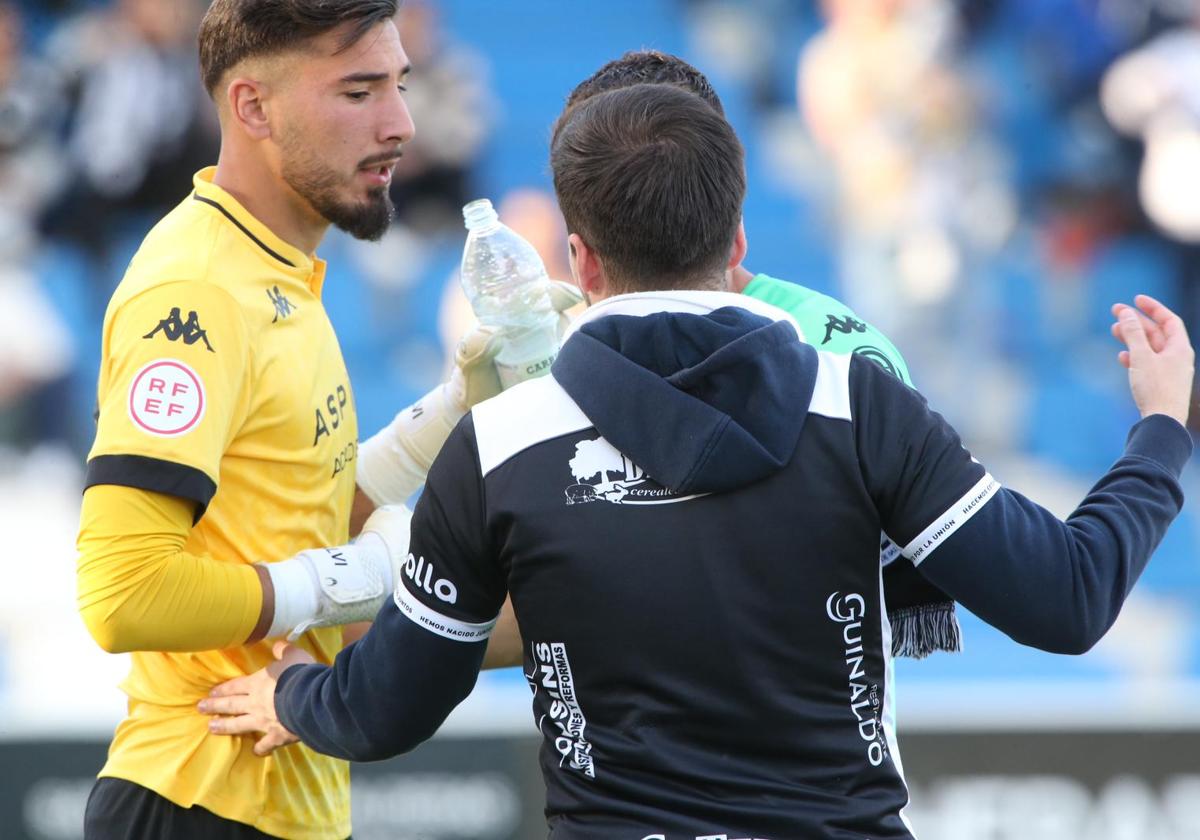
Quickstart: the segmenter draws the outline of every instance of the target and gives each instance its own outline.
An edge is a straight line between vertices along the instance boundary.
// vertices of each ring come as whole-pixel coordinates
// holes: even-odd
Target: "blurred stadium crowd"
[[[553,275],[566,276],[563,236],[546,168],[548,128],[571,87],[610,57],[644,46],[681,54],[709,74],[747,148],[749,266],[841,297],[895,340],[917,384],[1003,482],[1034,489],[1043,503],[1068,511],[1117,454],[1134,413],[1107,329],[1109,304],[1146,291],[1177,309],[1200,336],[1200,13],[1194,0],[614,0],[601,2],[406,0],[400,30],[415,69],[408,98],[419,131],[394,180],[397,222],[380,246],[332,234],[321,252],[331,265],[324,293],[354,382],[362,433],[367,435],[441,377],[447,341],[467,315],[454,276],[464,237],[459,208],[475,196],[499,200],[502,217],[537,244]],[[13,488],[53,472],[74,493],[91,435],[103,305],[148,226],[190,191],[191,174],[216,157],[215,117],[197,78],[194,37],[204,0],[0,0],[0,468]],[[1147,572],[1146,585],[1099,654],[1073,666],[1081,677],[1196,679],[1200,674],[1200,536],[1192,504]],[[986,654],[907,666],[938,677],[1063,676],[1057,660],[1013,652],[974,623],[967,631],[968,650]],[[41,558],[63,568],[69,588],[70,557]]]

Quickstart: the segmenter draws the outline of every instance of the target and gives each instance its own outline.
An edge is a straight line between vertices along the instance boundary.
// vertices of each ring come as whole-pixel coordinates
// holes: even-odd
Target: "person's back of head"
[[[563,108],[552,129],[552,138],[556,136],[576,106],[598,94],[639,84],[660,84],[671,85],[697,95],[719,114],[724,115],[723,105],[708,79],[701,71],[677,56],[655,50],[627,51],[623,56],[607,63],[573,89],[568,96]]]
[[[676,56],[655,50],[628,51],[620,58],[609,62],[575,87],[569,95],[564,107],[564,113],[568,112],[579,103],[605,91],[623,88],[636,84],[669,84],[691,92],[701,98],[720,114],[725,115],[721,101],[705,75],[691,64]]]
[[[594,252],[603,267],[610,294],[661,289],[724,289],[727,264],[739,229],[746,186],[742,145],[728,122],[701,98],[669,84],[639,84],[594,95],[572,109],[556,131],[550,155],[556,193],[569,233],[576,234]]]

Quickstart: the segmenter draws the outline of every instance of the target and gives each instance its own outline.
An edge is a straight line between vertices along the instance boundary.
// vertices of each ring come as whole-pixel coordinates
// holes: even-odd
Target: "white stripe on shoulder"
[[[836,354],[818,351],[818,368],[815,386],[809,408],[809,412],[835,419],[852,420],[849,390],[849,371],[852,354]]]
[[[953,533],[977,513],[982,507],[1000,488],[1000,483],[986,472],[981,479],[944,513],[935,520],[902,550],[902,554],[911,560],[914,566],[918,566]]]
[[[470,642],[484,641],[489,637],[498,620],[499,616],[487,622],[477,623],[466,622],[445,616],[431,609],[418,600],[407,591],[405,584],[401,583],[394,591],[393,600],[400,612],[418,625],[433,633],[455,641]]]
[[[474,407],[472,412],[482,475],[486,475],[518,453],[539,443],[573,432],[591,428],[593,424],[550,374],[522,383]]]

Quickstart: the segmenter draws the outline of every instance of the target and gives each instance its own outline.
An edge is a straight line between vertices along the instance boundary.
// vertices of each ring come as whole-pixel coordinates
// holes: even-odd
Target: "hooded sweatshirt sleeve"
[[[484,518],[483,486],[470,414],[455,429],[431,467],[426,487],[413,513],[409,555],[392,600],[385,604],[364,638],[342,650],[331,667],[317,665],[293,666],[281,675],[275,692],[279,720],[305,743],[323,753],[355,761],[379,760],[410,750],[432,735],[475,684],[490,634],[507,593],[506,580],[488,540]]]
[[[916,393],[872,365],[855,360],[850,364],[849,387],[859,457],[868,490],[880,513],[882,524],[922,575],[986,621],[1023,644],[1058,653],[1085,653],[1113,624],[1125,600],[1183,503],[1179,476],[1192,450],[1190,436],[1177,421],[1155,414],[1133,426],[1123,453],[1065,522],[1018,493],[1003,487],[964,449],[956,432]]]

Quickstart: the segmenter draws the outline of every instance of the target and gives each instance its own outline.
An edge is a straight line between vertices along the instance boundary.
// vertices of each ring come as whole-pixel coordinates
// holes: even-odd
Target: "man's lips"
[[[399,160],[399,155],[376,161],[360,166],[359,173],[374,185],[383,186],[390,184],[393,170]]]

